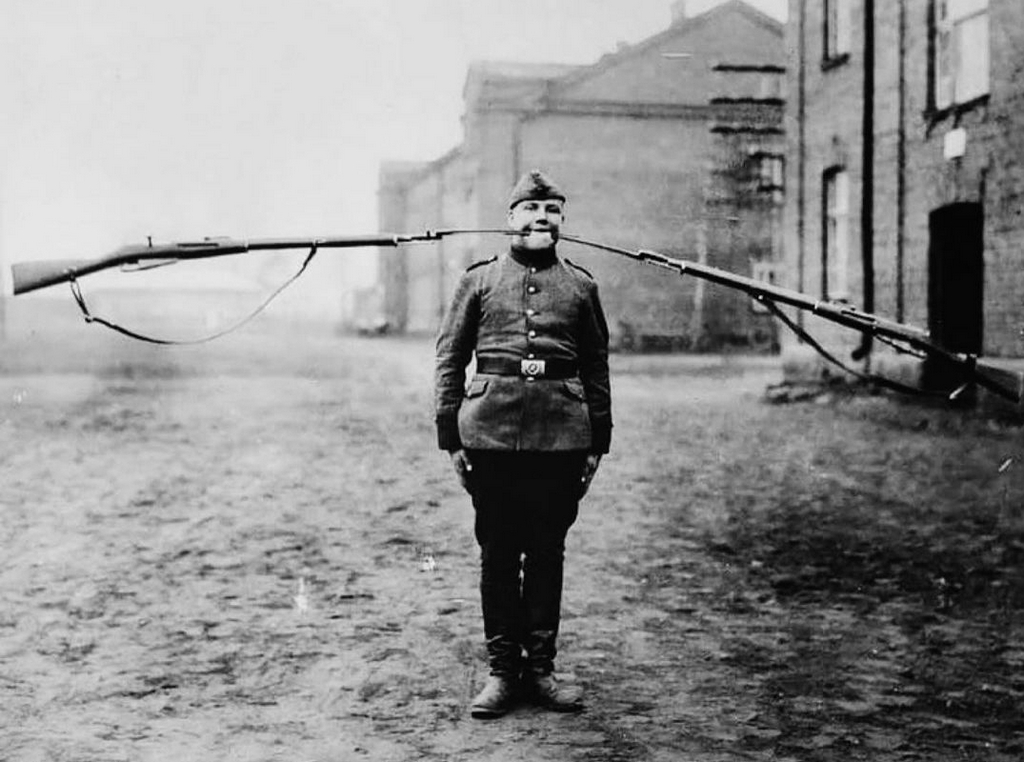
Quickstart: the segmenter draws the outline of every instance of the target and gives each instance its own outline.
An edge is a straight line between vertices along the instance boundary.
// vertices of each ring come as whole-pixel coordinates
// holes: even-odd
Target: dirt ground
[[[493,723],[470,720],[467,702],[485,674],[470,505],[434,442],[430,393],[432,349],[429,340],[266,334],[259,322],[242,334],[191,349],[148,348],[85,326],[63,345],[45,337],[0,342],[0,539],[0,760],[62,760],[431,760],[872,761],[1020,760],[1024,755],[1024,444],[1020,428],[876,397],[840,396],[787,405],[766,404],[761,393],[780,376],[775,359],[616,355],[613,359],[614,442],[569,539],[560,671],[587,691],[588,711],[565,717],[523,708]]]

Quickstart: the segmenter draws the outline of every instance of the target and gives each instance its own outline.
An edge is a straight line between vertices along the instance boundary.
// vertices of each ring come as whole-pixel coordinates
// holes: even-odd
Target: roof
[[[436,173],[462,155],[463,150],[462,145],[457,145],[438,158],[430,161],[391,161],[381,162],[379,174],[379,191],[395,190],[402,192],[414,185],[424,178]]]
[[[763,12],[754,6],[743,0],[729,0],[693,16],[680,18],[675,21],[674,25],[705,21],[718,15],[734,11],[742,13],[752,20],[781,35],[783,34],[784,28],[783,22]]]
[[[576,71],[558,78],[556,89],[562,89],[598,75],[610,68],[619,65],[629,59],[640,56],[682,33],[697,32],[703,26],[721,16],[734,13],[740,13],[756,24],[765,28],[781,37],[784,32],[784,24],[759,10],[743,0],[728,0],[693,16],[684,16],[677,19],[666,29],[633,45],[621,45],[617,51],[605,54],[593,65],[585,67],[577,67]]]
[[[578,65],[547,63],[534,63],[480,60],[472,62],[469,66],[463,90],[463,98],[468,105],[479,101],[492,106],[496,101],[516,102],[542,95],[549,83],[575,71],[587,67]]]
[[[581,68],[581,65],[538,62],[527,62],[484,60],[478,59],[469,63],[469,71],[497,78],[551,78],[560,76],[574,69]]]
[[[505,106],[518,109],[537,105],[545,98],[557,98],[558,94],[576,85],[601,75],[611,68],[645,54],[682,34],[699,33],[700,28],[721,17],[738,13],[781,38],[784,31],[783,23],[764,13],[743,0],[728,0],[697,15],[679,17],[666,29],[633,45],[621,44],[615,52],[606,53],[595,63],[586,65],[478,60],[470,64],[462,94],[468,110],[478,105],[484,107]]]

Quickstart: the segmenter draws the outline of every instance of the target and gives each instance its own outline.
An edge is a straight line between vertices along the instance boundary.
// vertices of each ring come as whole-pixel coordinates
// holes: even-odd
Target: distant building
[[[1024,216],[1024,5],[1018,0],[906,0],[896,3],[867,0],[789,1],[788,60],[786,240],[788,286],[929,329],[933,338],[948,349],[998,358],[1024,358]],[[899,359],[882,344],[862,345],[860,336],[803,318],[833,346],[867,349],[866,362],[904,375],[905,380],[937,386],[946,382],[918,360]],[[786,340],[784,351],[794,369],[816,368],[796,340]]]
[[[465,81],[464,141],[432,163],[385,163],[380,174],[380,227],[386,231],[421,230],[428,227],[504,228],[506,195],[521,173],[537,166],[549,172],[570,194],[565,231],[628,248],[647,248],[750,275],[770,277],[781,242],[784,50],[782,24],[738,0],[732,0],[696,17],[686,17],[679,2],[674,23],[663,32],[632,46],[623,46],[589,66],[479,62],[472,65]],[[565,243],[559,250],[597,276],[616,346],[643,348],[713,348],[728,345],[769,348],[776,342],[772,322],[743,296],[618,257]],[[452,237],[437,245],[380,252],[386,319],[396,330],[435,331],[460,272],[472,262],[500,251],[507,242],[493,237]]]
[[[205,265],[189,268],[167,267],[133,273],[128,277],[113,270],[94,274],[84,288],[90,312],[135,331],[169,339],[193,339],[224,329],[248,315],[265,298],[266,290],[259,282],[241,275],[228,263],[208,261]],[[200,271],[203,277],[195,277]]]

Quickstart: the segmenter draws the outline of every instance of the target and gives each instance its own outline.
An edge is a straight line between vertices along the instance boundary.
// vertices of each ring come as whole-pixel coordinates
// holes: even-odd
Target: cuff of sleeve
[[[611,424],[601,425],[592,425],[592,438],[590,451],[594,454],[604,454],[609,453],[612,430]]]
[[[458,429],[457,417],[444,417],[436,420],[439,449],[451,452],[462,449],[462,444]]]

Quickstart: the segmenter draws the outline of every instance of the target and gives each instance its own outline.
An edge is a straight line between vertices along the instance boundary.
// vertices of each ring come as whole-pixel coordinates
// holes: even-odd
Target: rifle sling
[[[904,393],[919,396],[949,398],[949,394],[941,392],[936,392],[920,389],[880,375],[865,373],[849,366],[841,361],[826,349],[808,332],[785,314],[774,301],[768,299],[758,300],[767,306],[773,314],[802,340],[810,346],[824,359],[857,378],[867,383],[871,383]]]
[[[161,345],[195,345],[209,342],[238,330],[266,309],[277,296],[302,275],[318,251],[316,244],[313,244],[308,254],[297,271],[261,302],[253,311],[237,322],[212,334],[194,339],[182,340],[158,338],[139,333],[99,316],[93,315],[89,309],[79,284],[74,276],[68,278],[71,291],[86,323],[97,323],[125,336],[149,343]]]

